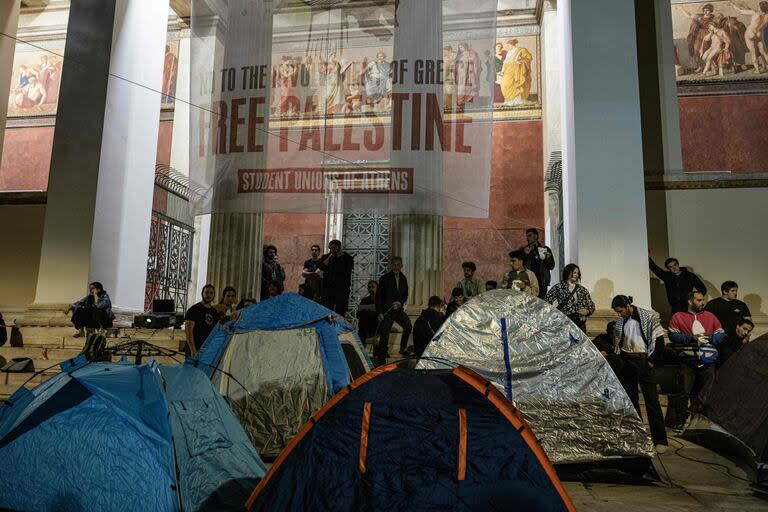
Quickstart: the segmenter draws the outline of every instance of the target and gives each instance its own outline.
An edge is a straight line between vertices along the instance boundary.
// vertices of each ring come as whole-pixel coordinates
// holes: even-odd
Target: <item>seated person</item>
[[[464,304],[465,299],[461,288],[455,287],[457,288],[453,288],[452,293],[451,299],[446,309],[446,319],[452,315],[460,306]]]
[[[305,298],[309,300],[314,300],[313,289],[309,284],[305,283],[300,283],[298,286],[298,294]]]
[[[65,310],[65,315],[72,311],[72,322],[77,330],[74,336],[79,337],[85,336],[86,332],[91,332],[96,329],[102,329],[112,327],[115,316],[112,311],[110,298],[100,282],[93,282],[89,284],[89,294],[78,301],[72,304]]]
[[[375,301],[378,284],[376,280],[370,280],[367,285],[368,296],[362,298],[357,309],[357,315],[359,330],[359,337],[364,342],[369,338],[375,336],[378,323],[378,316],[376,310]]]
[[[611,321],[607,323],[606,332],[600,334],[592,340],[595,346],[605,358],[616,375],[619,376],[623,365],[621,358],[614,352],[614,332],[616,321]]]
[[[228,286],[224,288],[219,304],[214,305],[214,307],[220,315],[219,323],[225,323],[235,318],[237,309],[235,304],[236,298],[236,292],[235,288],[231,286]]]
[[[280,281],[276,280],[271,280],[268,284],[266,294],[266,298],[269,299],[279,295],[283,293],[283,285]]]
[[[497,289],[498,285],[497,281],[491,280],[485,282],[485,290],[488,291],[492,290]]]
[[[256,304],[256,299],[251,296],[249,291],[249,295],[246,297],[241,299],[237,305],[235,310],[240,310],[245,308],[251,305]]]
[[[431,296],[428,302],[428,308],[423,310],[415,322],[413,330],[414,342],[414,355],[421,357],[425,349],[437,331],[445,321],[447,317],[442,313],[443,306],[443,302],[441,298],[437,296]]]
[[[720,368],[723,364],[745,344],[749,342],[751,333],[754,328],[754,323],[749,318],[742,318],[736,321],[735,329],[726,332],[726,339],[717,347],[718,353],[718,358],[716,362],[716,368]]]

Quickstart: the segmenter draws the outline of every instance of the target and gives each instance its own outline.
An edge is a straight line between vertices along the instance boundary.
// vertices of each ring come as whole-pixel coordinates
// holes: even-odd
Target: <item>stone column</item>
[[[410,314],[416,314],[425,307],[431,295],[442,296],[442,216],[423,213],[390,216],[390,255],[403,257],[403,271],[409,282],[409,296],[407,309]],[[443,58],[443,21],[441,0],[422,0],[411,3],[407,17],[401,15],[396,29],[394,55],[395,60],[406,59],[413,62],[419,59],[431,59],[438,60]],[[430,192],[443,190],[440,184],[443,161],[440,151],[432,152],[393,152],[392,167],[413,167],[423,178],[416,177],[416,186],[420,184],[428,192],[416,191],[417,196],[409,200],[414,203],[420,200],[422,212],[439,211],[442,198],[438,194]],[[444,106],[443,87],[438,84],[419,84],[414,81],[414,74],[408,73],[399,84],[393,84],[393,93],[402,91],[409,92],[432,93],[438,95],[441,111]],[[404,102],[402,114],[404,120],[412,117],[412,102]],[[403,140],[410,140],[412,127],[410,123],[403,123]]]
[[[20,4],[20,0],[6,0],[0,4],[0,30],[4,35],[0,37],[0,98],[3,98],[0,102],[0,161],[2,154],[3,146],[8,104],[6,100],[9,96],[12,76],[16,42],[14,38],[17,33]]]
[[[552,250],[556,265],[552,275],[560,276],[560,271],[566,263],[561,248],[563,243],[559,230],[561,222],[562,198],[561,175],[556,172],[556,163],[560,158],[561,148],[561,117],[560,100],[561,90],[560,33],[555,0],[544,1],[541,20],[542,70],[543,78],[541,82],[543,90],[542,112],[543,122],[543,154],[545,185],[545,242]]]
[[[211,216],[208,254],[207,281],[215,286],[218,295],[225,286],[233,286],[237,291],[238,297],[250,296],[258,299],[260,290],[260,264],[262,256],[263,213],[215,213]]]
[[[660,98],[660,108],[661,130],[663,145],[663,161],[665,174],[682,172],[682,163],[681,140],[678,96],[677,91],[671,6],[668,0],[654,0],[655,18],[655,29]]]
[[[403,258],[403,271],[409,282],[409,311],[423,309],[426,305],[430,296],[435,295],[442,296],[442,245],[443,224],[441,215],[395,215],[390,217],[390,256],[399,256]]]
[[[167,28],[168,0],[118,0],[114,2],[99,0],[73,0],[71,4],[64,64],[49,178],[47,206],[36,295],[30,316],[42,318],[45,310],[56,311],[86,293],[88,281],[98,280],[104,284],[118,312],[135,313],[143,310],[148,244],[159,116],[164,50]]]
[[[562,103],[565,233],[565,258],[581,265],[584,284],[590,291],[598,308],[609,309],[612,295],[619,293],[633,295],[638,306],[650,308],[650,292],[647,261],[648,248],[646,222],[641,122],[634,3],[614,0],[595,0],[591,2],[576,0],[559,0],[558,7],[562,30]],[[592,30],[594,15],[599,12],[601,19],[600,30]],[[609,41],[622,41],[622,44],[605,44]]]

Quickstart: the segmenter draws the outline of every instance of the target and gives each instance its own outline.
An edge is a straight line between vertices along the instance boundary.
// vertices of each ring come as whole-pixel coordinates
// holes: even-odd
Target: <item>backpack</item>
[[[0,346],[2,346],[6,343],[8,336],[7,337],[7,332],[3,318],[2,313],[0,313]]]

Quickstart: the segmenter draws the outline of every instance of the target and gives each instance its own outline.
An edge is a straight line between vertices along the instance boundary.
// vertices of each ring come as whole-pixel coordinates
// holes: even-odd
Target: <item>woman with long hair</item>
[[[111,301],[101,282],[93,282],[89,284],[89,294],[72,304],[65,310],[65,314],[73,311],[72,322],[77,330],[74,337],[83,337],[88,332],[98,329],[103,329],[112,327],[115,316],[112,311],[111,306]]]
[[[545,300],[556,307],[573,321],[582,331],[586,333],[586,319],[594,313],[595,309],[594,303],[587,289],[580,284],[581,274],[580,268],[575,264],[572,263],[565,266],[562,273],[562,278],[560,282],[553,287],[547,292]]]

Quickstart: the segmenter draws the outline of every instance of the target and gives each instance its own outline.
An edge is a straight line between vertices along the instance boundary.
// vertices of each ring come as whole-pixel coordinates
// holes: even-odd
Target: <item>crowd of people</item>
[[[667,258],[662,269],[649,256],[649,268],[664,284],[672,315],[666,333],[655,312],[634,305],[631,296],[616,295],[610,305],[618,317],[593,342],[619,379],[639,414],[638,388],[643,395],[652,437],[659,451],[663,452],[667,444],[666,428],[681,429],[691,411],[699,411],[714,380],[715,371],[747,342],[754,327],[749,308],[738,297],[738,283],[728,280],[721,285],[721,297],[705,302],[706,288],[700,278],[681,265],[676,258]],[[513,288],[550,303],[586,333],[588,317],[595,313],[595,305],[587,288],[581,285],[581,269],[574,263],[565,265],[559,282],[550,287],[551,273],[555,266],[552,250],[539,242],[539,232],[532,228],[526,231],[527,245],[509,253],[510,268],[499,281],[482,281],[474,276],[478,267],[472,260],[462,263],[463,278],[454,285],[447,305],[439,295],[430,297],[426,306],[413,324],[405,310],[409,295],[408,279],[403,272],[403,259],[397,255],[391,258],[389,271],[376,280],[367,282],[367,295],[360,300],[356,312],[360,338],[364,340],[377,337],[373,353],[376,364],[387,363],[390,334],[395,323],[401,327],[399,354],[421,356],[429,342],[444,322],[469,299],[494,288]],[[304,262],[298,292],[308,299],[317,301],[343,317],[348,313],[354,259],[337,240],[331,240],[324,255],[319,245],[311,245],[309,259]],[[248,293],[237,303],[237,292],[231,285],[224,288],[217,303],[215,286],[208,284],[202,288],[201,301],[188,308],[185,318],[187,356],[195,355],[216,324],[236,318],[241,309],[256,302]],[[100,282],[89,284],[89,294],[69,307],[78,337],[90,330],[111,327],[114,317],[109,296]],[[263,251],[261,301],[283,293],[286,274],[278,259],[278,249],[268,244]],[[673,381],[682,383],[669,393],[667,413],[663,416],[658,394],[658,369],[673,373]],[[413,333],[413,345],[408,344]],[[665,333],[670,341],[665,345]]]

